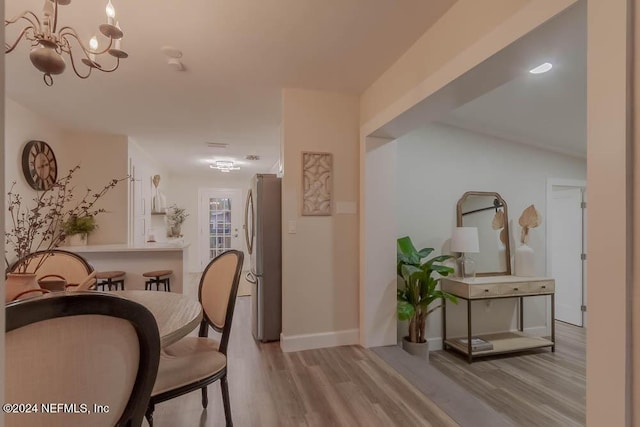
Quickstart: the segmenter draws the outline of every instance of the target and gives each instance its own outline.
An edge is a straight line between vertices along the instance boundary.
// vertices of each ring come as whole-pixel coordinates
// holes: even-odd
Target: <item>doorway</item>
[[[201,189],[199,193],[199,241],[200,265],[203,270],[211,260],[223,252],[231,249],[242,250],[242,243],[240,237],[240,233],[242,217],[242,189],[221,189],[211,188],[209,189]]]
[[[547,233],[548,246],[547,251],[547,275],[556,279],[556,320],[582,327],[586,325],[586,264],[587,260],[586,251],[586,181],[577,181],[549,179],[547,187],[547,218],[548,222]]]

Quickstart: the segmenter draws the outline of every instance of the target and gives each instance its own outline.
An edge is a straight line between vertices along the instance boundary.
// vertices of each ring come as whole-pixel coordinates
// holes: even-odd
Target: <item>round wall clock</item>
[[[28,184],[33,188],[40,191],[50,189],[57,180],[57,162],[53,150],[46,142],[33,140],[25,145],[22,155],[22,167],[25,178]]]

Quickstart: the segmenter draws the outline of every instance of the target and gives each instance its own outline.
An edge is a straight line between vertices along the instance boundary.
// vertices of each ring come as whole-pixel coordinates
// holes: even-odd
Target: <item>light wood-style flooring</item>
[[[548,350],[543,350],[515,355],[479,359],[471,364],[455,353],[440,351],[431,353],[430,364],[448,376],[465,389],[497,411],[507,416],[516,426],[585,426],[586,387],[585,356],[585,329],[556,321],[556,352],[552,353]]]
[[[278,343],[257,344],[253,339],[250,330],[250,297],[240,297],[237,304],[229,346],[229,384],[234,426],[454,426],[458,425],[429,399],[416,389],[372,352],[357,346],[351,346],[283,354]],[[158,427],[201,426],[225,426],[219,383],[209,385],[209,409],[202,411],[200,392],[191,393],[156,406],[154,425]]]

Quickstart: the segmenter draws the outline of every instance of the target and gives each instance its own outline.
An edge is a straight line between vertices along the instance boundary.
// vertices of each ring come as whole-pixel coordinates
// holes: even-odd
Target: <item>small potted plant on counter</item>
[[[454,269],[441,263],[454,257],[447,255],[436,256],[423,263],[420,262],[433,252],[434,248],[425,248],[419,251],[415,248],[409,236],[397,239],[397,273],[405,284],[397,292],[397,310],[398,320],[409,321],[409,334],[402,340],[403,348],[409,353],[422,358],[428,360],[428,343],[425,337],[426,319],[428,315],[442,306],[430,306],[435,302],[445,298],[457,304],[457,297],[436,288],[441,277],[433,277],[434,272],[441,276],[446,276],[453,273]]]
[[[71,216],[65,223],[63,227],[67,243],[72,246],[86,245],[88,236],[92,232],[98,227],[95,220],[94,216],[90,215],[84,216]]]
[[[167,226],[168,224],[167,236],[177,238],[182,237],[181,230],[181,225],[186,221],[186,217],[190,215],[187,213],[185,208],[180,208],[174,204],[168,208],[166,216]]]

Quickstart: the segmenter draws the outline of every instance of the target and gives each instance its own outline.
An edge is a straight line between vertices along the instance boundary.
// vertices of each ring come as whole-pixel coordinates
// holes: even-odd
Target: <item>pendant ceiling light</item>
[[[5,20],[5,28],[12,24],[19,23],[25,24],[14,43],[5,45],[5,54],[11,53],[23,39],[28,40],[32,46],[30,57],[32,64],[39,70],[44,73],[44,81],[47,86],[53,86],[53,75],[61,74],[66,69],[66,62],[62,54],[68,55],[70,64],[78,77],[85,79],[89,77],[93,69],[105,72],[113,72],[119,67],[120,59],[128,58],[128,54],[121,49],[121,40],[124,34],[115,18],[115,9],[110,0],[106,7],[107,22],[99,26],[100,32],[109,39],[108,45],[100,50],[96,36],[92,37],[87,47],[75,30],[68,26],[58,27],[58,12],[59,6],[65,6],[70,4],[71,0],[45,0],[41,19],[33,11],[26,11],[11,20]],[[115,64],[110,68],[105,68],[97,59],[106,58],[107,54],[115,59]],[[78,57],[85,66],[84,72],[79,68]]]

